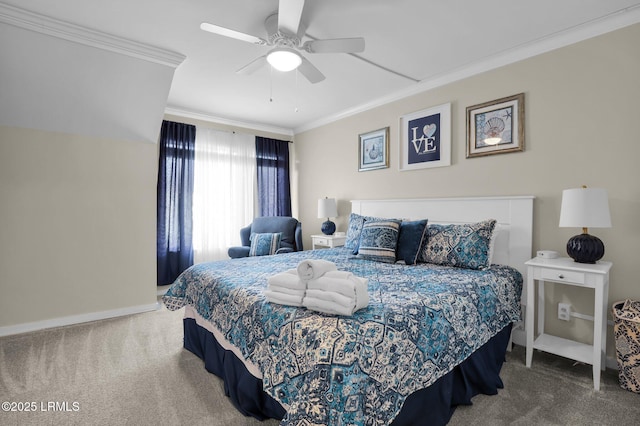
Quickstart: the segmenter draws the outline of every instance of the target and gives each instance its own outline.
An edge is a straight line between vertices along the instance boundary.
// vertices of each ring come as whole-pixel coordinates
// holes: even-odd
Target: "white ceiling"
[[[402,77],[347,54],[304,54],[327,78],[313,85],[294,72],[280,73],[265,67],[251,75],[238,75],[234,72],[269,49],[202,31],[199,26],[204,21],[265,38],[264,19],[278,9],[278,0],[2,0],[8,4],[67,22],[183,54],[187,59],[176,69],[167,101],[167,112],[206,117],[215,120],[291,133],[303,130],[389,100],[419,91],[640,21],[640,1],[636,0],[394,0],[307,0],[304,13],[308,34],[316,38],[364,37],[367,43],[362,58],[406,76]]]

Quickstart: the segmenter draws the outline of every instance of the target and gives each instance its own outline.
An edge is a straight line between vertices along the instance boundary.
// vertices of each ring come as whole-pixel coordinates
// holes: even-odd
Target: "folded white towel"
[[[345,279],[349,279],[356,276],[351,272],[347,271],[334,270],[336,271],[329,271],[324,274],[325,277],[334,278]]]
[[[337,315],[352,315],[354,312],[367,306],[369,302],[368,287],[368,279],[358,277],[349,272],[343,271],[328,272],[323,276],[309,281],[304,299],[302,304],[309,309],[325,313]]]
[[[347,272],[341,275],[347,278],[338,278],[334,271],[319,278],[311,280],[307,283],[307,290],[320,290],[338,293],[350,298],[366,299],[368,304],[368,293],[367,291],[368,279],[359,277]],[[337,271],[341,273],[345,271]]]
[[[274,292],[296,296],[304,297],[306,290],[304,289],[296,289],[292,288],[284,287],[277,285],[269,284],[267,288],[269,291]]]
[[[306,283],[302,281],[298,275],[297,270],[292,269],[284,272],[279,273],[269,277],[267,280],[268,286],[275,286],[288,288],[298,290],[306,290]]]
[[[350,308],[329,301],[306,296],[303,300],[303,305],[308,309],[329,314],[336,315],[350,316],[357,310],[366,307],[366,303],[364,306],[356,305]]]
[[[297,271],[300,278],[305,281],[321,277],[326,273],[330,271],[336,271],[337,267],[334,263],[326,260],[320,259],[308,259],[302,261],[298,264]]]
[[[297,306],[302,306],[302,302],[303,298],[302,296],[297,296],[268,290],[264,290],[263,292],[269,302],[282,305]]]
[[[306,297],[322,300],[340,305],[346,308],[351,309],[355,307],[356,303],[356,299],[355,295],[352,297],[348,297],[336,292],[313,289],[308,289],[305,294]]]

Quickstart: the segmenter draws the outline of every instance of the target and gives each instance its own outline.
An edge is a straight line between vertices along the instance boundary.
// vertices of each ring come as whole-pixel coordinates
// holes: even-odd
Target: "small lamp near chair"
[[[572,237],[567,243],[567,254],[577,262],[582,263],[594,263],[603,257],[605,251],[603,242],[598,237],[588,234],[588,228],[608,228],[612,227],[607,193],[606,189],[584,187],[580,188],[563,190],[559,227],[578,227],[583,229],[583,233]]]
[[[318,199],[318,218],[327,218],[327,220],[323,223],[321,229],[322,233],[326,235],[331,235],[336,231],[336,226],[334,222],[330,221],[330,217],[337,217],[337,209],[336,200],[333,198],[329,198],[325,197],[324,199]]]

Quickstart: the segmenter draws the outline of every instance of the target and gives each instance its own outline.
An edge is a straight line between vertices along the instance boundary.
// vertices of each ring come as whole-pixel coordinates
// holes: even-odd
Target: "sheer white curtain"
[[[231,246],[240,245],[239,229],[251,223],[254,216],[254,207],[256,187],[256,169],[255,136],[203,128],[199,127],[196,131],[193,206],[193,235],[194,263],[198,263],[228,258],[227,249]]]

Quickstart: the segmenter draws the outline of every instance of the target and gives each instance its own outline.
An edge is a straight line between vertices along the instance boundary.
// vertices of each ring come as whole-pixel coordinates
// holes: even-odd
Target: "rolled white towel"
[[[268,290],[264,290],[263,292],[267,300],[271,303],[279,304],[281,305],[296,306],[300,307],[302,304],[303,296],[297,296]]]
[[[267,286],[267,290],[274,292],[290,295],[304,297],[306,290],[304,289],[297,289],[279,286],[271,284]]]
[[[306,282],[303,282],[298,275],[297,270],[291,269],[284,272],[279,273],[269,277],[267,281],[268,286],[275,286],[288,288],[296,290],[300,290],[304,291],[306,288]]]
[[[320,259],[308,259],[300,262],[297,267],[297,271],[298,275],[302,280],[306,281],[321,277],[326,273],[332,271],[336,271],[337,267],[334,263],[326,260]]]
[[[320,290],[338,293],[347,297],[361,299],[366,299],[368,304],[368,293],[367,291],[368,279],[359,277],[349,273],[348,274],[347,278],[333,278],[337,274],[331,273],[316,279],[310,280],[307,284],[307,290]]]
[[[303,301],[303,305],[308,309],[328,314],[337,315],[350,316],[357,310],[367,306],[366,305],[361,307],[356,306],[349,308],[336,303],[325,300],[312,297],[305,296]]]

